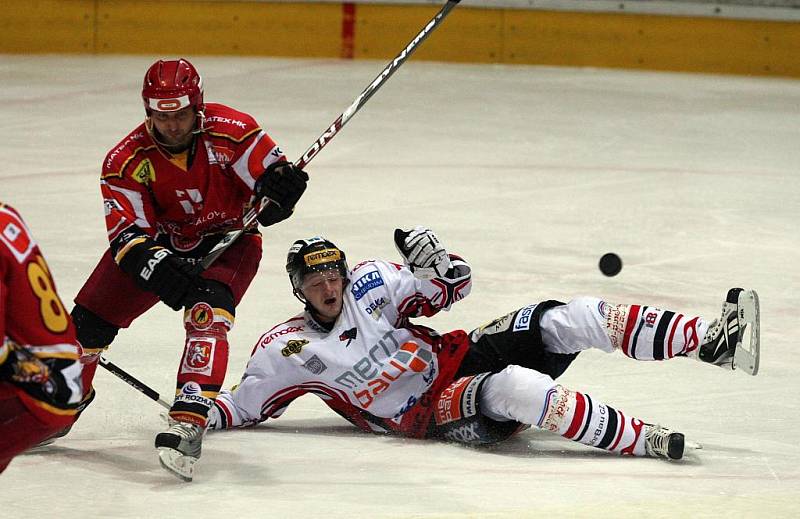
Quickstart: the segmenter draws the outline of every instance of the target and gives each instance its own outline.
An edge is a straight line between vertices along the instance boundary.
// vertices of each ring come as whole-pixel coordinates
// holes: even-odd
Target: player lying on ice
[[[731,369],[736,365],[755,375],[758,361],[758,300],[755,291],[730,289],[719,320],[709,323],[701,317],[640,305],[614,304],[590,297],[580,297],[566,304],[553,300],[532,304],[501,317],[467,334],[463,329],[443,334],[410,322],[410,318],[431,316],[465,297],[471,289],[470,266],[457,255],[448,255],[433,232],[419,227],[409,232],[395,231],[395,241],[406,266],[379,260],[363,261],[349,271],[343,250],[320,237],[296,241],[288,252],[287,269],[296,297],[305,304],[305,311],[266,332],[257,343],[240,383],[232,392],[221,391],[209,415],[209,428],[220,429],[252,425],[280,415],[294,399],[308,392],[318,395],[335,411],[365,431],[393,433],[415,438],[443,438],[471,444],[485,444],[499,441],[530,425],[554,432],[571,440],[621,454],[679,459],[684,455],[684,435],[664,427],[653,425],[607,405],[585,393],[567,388],[555,382],[581,351],[594,347],[610,353],[617,350],[636,360],[664,360],[680,356]],[[749,365],[741,364],[748,348],[752,353]]]

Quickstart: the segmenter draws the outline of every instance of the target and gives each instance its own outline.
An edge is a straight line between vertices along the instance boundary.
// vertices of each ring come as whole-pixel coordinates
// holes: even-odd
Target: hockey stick
[[[159,394],[154,390],[110,361],[101,356],[99,359],[99,364],[111,373],[126,383],[152,400],[158,403],[168,410],[169,410],[171,406],[161,398]]]
[[[344,126],[361,108],[383,84],[412,54],[416,49],[444,19],[461,0],[449,0],[441,9],[405,47],[359,95],[349,107],[335,120],[333,124],[322,133],[295,164],[298,168],[303,169],[335,136]],[[270,203],[269,199],[263,198],[244,215],[241,229],[228,232],[211,250],[201,262],[202,267],[206,269],[249,228],[255,224],[258,214]]]
[[[295,164],[298,168],[303,169],[335,136],[344,126],[363,106],[382,85],[413,53],[416,49],[444,19],[461,0],[448,0],[440,10],[405,47],[357,97],[349,107],[320,135]],[[255,224],[259,213],[271,202],[268,198],[262,199],[244,215],[241,229],[228,232],[210,251],[200,263],[205,270],[248,229]],[[100,365],[148,397],[169,409],[169,405],[160,398],[158,393],[111,362],[101,357]]]

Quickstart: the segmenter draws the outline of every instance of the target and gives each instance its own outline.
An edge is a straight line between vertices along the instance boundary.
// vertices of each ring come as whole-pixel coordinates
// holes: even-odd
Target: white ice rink
[[[391,240],[394,227],[424,224],[437,231],[446,247],[470,260],[474,270],[474,292],[450,312],[428,321],[438,329],[471,328],[531,302],[593,294],[614,302],[643,303],[715,318],[728,288],[741,285],[759,291],[762,308],[762,364],[758,377],[724,371],[684,359],[651,364],[597,351],[584,352],[559,381],[638,417],[676,428],[705,447],[680,462],[618,457],[539,431],[531,431],[489,449],[361,434],[310,395],[297,400],[282,418],[254,429],[208,434],[193,483],[183,483],[159,468],[152,438],[162,429],[161,408],[102,369],[95,379],[98,396],[68,436],[45,451],[17,457],[0,477],[0,516],[69,518],[434,517],[797,517],[800,513],[800,349],[800,232],[800,81],[752,78],[575,69],[435,64],[412,60],[402,67],[307,168],[313,180],[293,219],[265,231],[265,254],[259,274],[238,310],[226,386],[237,382],[252,346],[263,330],[297,312],[283,267],[286,250],[293,240],[322,232],[345,250],[352,261],[373,256],[398,259]],[[143,119],[140,80],[153,57],[1,56],[0,61],[0,199],[18,208],[41,244],[67,307],[107,246],[99,186],[99,170],[104,154]],[[254,115],[291,158],[296,159],[382,69],[384,62],[216,58],[193,58],[205,78],[206,100],[224,102]],[[166,395],[170,394],[183,345],[181,317],[161,304],[119,335],[107,357]],[[616,278],[602,277],[596,263],[608,250],[620,254],[625,266]]]

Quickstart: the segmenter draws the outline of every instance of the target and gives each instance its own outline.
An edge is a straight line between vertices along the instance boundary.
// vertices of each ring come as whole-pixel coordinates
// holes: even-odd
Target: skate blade
[[[684,444],[685,452],[697,450],[701,450],[703,445],[698,442],[687,440],[686,439]]]
[[[738,318],[740,330],[739,341],[736,346],[733,362],[733,369],[741,369],[751,376],[757,375],[759,369],[760,353],[760,311],[758,294],[753,290],[740,292],[738,300]]]
[[[193,478],[194,465],[198,458],[184,455],[178,451],[167,447],[158,447],[159,460],[162,467],[180,479],[187,482],[191,482]]]

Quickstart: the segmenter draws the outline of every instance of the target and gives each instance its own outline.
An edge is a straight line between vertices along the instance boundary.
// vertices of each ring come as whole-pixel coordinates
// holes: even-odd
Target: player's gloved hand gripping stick
[[[294,168],[302,171],[305,167],[335,136],[339,131],[361,108],[383,84],[412,54],[416,49],[458,4],[461,0],[448,0],[440,10],[403,49],[395,58],[391,60],[368,86],[360,93],[349,107],[326,129],[294,164]],[[249,228],[256,224],[260,217],[269,225],[289,216],[293,208],[285,208],[280,205],[273,210],[267,209],[271,202],[269,198],[263,197],[244,215],[242,228],[228,232],[200,263],[205,270]],[[114,364],[101,357],[98,363],[113,374],[150,398],[169,408],[155,391]]]

